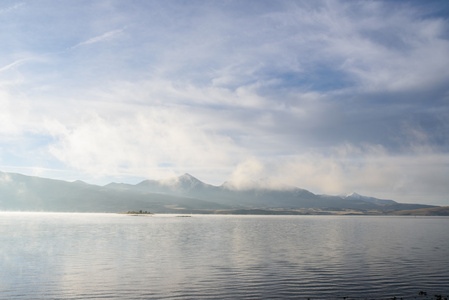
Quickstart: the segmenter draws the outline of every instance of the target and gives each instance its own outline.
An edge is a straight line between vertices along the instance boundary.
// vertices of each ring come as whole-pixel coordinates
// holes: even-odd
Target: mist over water
[[[107,214],[12,213],[0,213],[0,299],[62,298],[70,299],[113,298],[152,298],[156,299],[171,298],[193,299],[230,298],[250,299],[271,298],[295,298],[332,299],[345,297],[378,299],[391,297],[418,298],[418,292],[422,290],[430,294],[449,294],[449,240],[447,236],[449,218],[341,216],[216,216],[194,215],[188,219],[170,215],[138,216]]]

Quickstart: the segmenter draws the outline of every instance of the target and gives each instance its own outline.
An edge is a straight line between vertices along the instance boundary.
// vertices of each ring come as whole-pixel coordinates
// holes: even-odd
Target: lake
[[[386,299],[394,297],[409,299],[427,299],[417,294],[425,290],[429,296],[436,294],[449,295],[449,217],[311,216],[233,216],[193,215],[189,217],[178,217],[174,215],[136,216],[113,214],[29,213],[0,213],[0,299],[90,299],[94,298],[127,299],[245,299],[281,298],[302,299],[342,299],[346,297],[354,299]]]

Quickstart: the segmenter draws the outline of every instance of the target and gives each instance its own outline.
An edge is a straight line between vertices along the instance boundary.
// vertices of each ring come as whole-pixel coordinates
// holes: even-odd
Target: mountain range
[[[259,187],[240,190],[234,188],[228,183],[218,186],[207,184],[188,174],[165,180],[145,180],[137,184],[111,183],[104,186],[94,185],[79,181],[71,182],[12,173],[0,172],[0,210],[7,211],[41,211],[64,212],[120,212],[146,210],[157,213],[232,213],[255,214],[301,214],[338,212],[345,213],[383,214],[406,210],[425,209],[435,207],[430,205],[398,203],[392,200],[379,199],[360,195],[356,193],[343,196],[317,195],[306,190],[295,187],[284,187],[279,190]]]

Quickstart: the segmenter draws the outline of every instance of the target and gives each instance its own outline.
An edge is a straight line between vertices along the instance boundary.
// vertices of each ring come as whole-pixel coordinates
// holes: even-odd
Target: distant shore
[[[203,214],[226,215],[342,215],[351,216],[349,215],[360,216],[449,216],[449,207],[432,207],[428,208],[411,210],[394,211],[388,210],[384,211],[380,210],[365,210],[343,209],[331,209],[333,208],[325,209],[314,208],[300,209],[280,209],[264,208],[242,209],[224,209],[220,210],[198,209],[171,209],[160,212],[158,211],[154,213],[183,214]]]

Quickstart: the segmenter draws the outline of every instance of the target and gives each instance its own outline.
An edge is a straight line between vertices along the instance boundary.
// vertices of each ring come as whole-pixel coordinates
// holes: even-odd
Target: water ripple
[[[449,244],[446,231],[449,226],[449,218],[426,219],[423,223],[419,218],[381,217],[295,217],[195,216],[191,218],[130,218],[126,216],[81,214],[0,214],[0,299],[237,299],[283,298],[340,299],[344,297],[383,299],[399,297],[413,300],[421,289],[434,294],[448,294]]]

